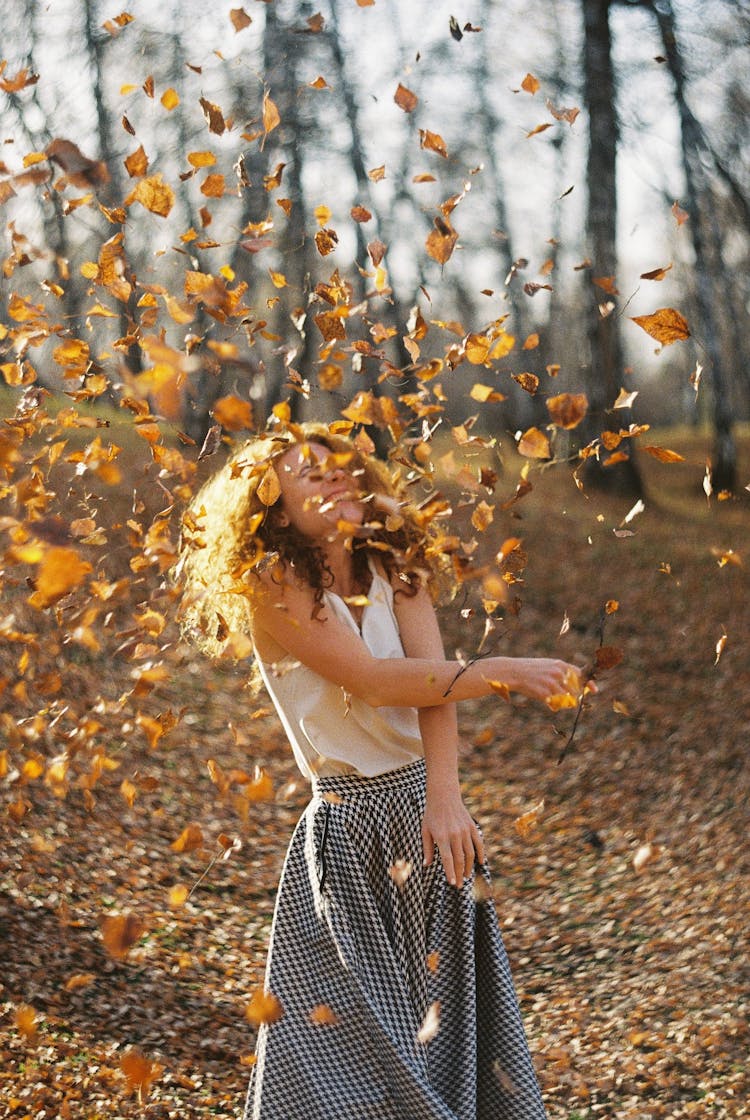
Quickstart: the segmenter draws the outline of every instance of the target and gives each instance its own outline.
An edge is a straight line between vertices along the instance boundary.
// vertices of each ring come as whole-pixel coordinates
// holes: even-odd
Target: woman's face
[[[294,445],[280,457],[276,466],[281,489],[281,512],[296,529],[305,536],[313,539],[330,538],[336,535],[338,523],[342,521],[361,526],[365,516],[365,507],[359,496],[360,492],[357,481],[350,472],[349,465],[341,466],[337,461],[337,456],[323,444],[311,442],[303,445]]]

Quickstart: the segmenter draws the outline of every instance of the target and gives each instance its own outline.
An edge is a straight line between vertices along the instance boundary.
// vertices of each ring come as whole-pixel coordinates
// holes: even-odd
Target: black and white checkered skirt
[[[425,792],[425,767],[422,761],[373,779],[352,775],[319,780],[291,841],[281,878],[271,936],[265,987],[279,999],[284,1013],[277,1021],[260,1028],[244,1120],[543,1120],[545,1113],[531,1061],[493,905],[486,865],[460,891],[448,884],[437,855],[430,868],[423,868],[421,830]]]

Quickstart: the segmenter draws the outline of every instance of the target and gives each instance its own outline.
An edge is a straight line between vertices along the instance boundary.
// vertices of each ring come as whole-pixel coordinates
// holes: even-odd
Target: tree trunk
[[[681,152],[685,179],[686,205],[695,258],[696,294],[703,343],[709,359],[713,396],[713,416],[715,439],[712,469],[712,482],[716,490],[734,490],[737,479],[737,455],[734,435],[731,390],[721,346],[718,310],[701,213],[700,198],[708,195],[704,170],[696,154],[703,146],[701,129],[685,101],[685,70],[676,36],[675,21],[671,0],[662,0],[657,4],[648,3],[658,23],[667,62],[673,81],[680,123]]]
[[[615,101],[616,92],[611,50],[609,19],[610,0],[582,0],[584,21],[583,65],[586,103],[589,115],[589,144],[587,169],[588,205],[586,225],[592,280],[616,277],[617,265],[616,238],[617,216],[616,159],[619,132]],[[590,409],[587,433],[591,440],[604,428],[619,430],[624,415],[611,411],[620,389],[623,368],[622,351],[616,308],[606,307],[617,298],[592,282],[591,288],[589,326],[590,364],[588,382]],[[586,477],[589,482],[603,489],[636,497],[643,495],[642,482],[627,441],[617,449],[629,457],[609,467],[592,457],[586,461]]]

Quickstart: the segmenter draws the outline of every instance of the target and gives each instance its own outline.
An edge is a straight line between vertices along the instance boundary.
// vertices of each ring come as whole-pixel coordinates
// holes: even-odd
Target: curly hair
[[[405,499],[385,463],[361,453],[352,440],[321,423],[305,422],[252,438],[236,449],[220,469],[198,491],[183,514],[179,556],[174,573],[183,594],[178,618],[184,635],[210,656],[221,655],[231,635],[250,634],[253,595],[260,585],[259,574],[273,565],[273,578],[290,576],[312,588],[316,605],[321,602],[324,590],[334,582],[322,549],[279,516],[279,486],[274,464],[290,447],[314,442],[325,446],[356,479],[364,500],[379,494],[397,501],[398,515],[369,523],[363,536],[351,538],[355,585],[367,589],[369,560],[377,557],[389,578],[397,576],[404,594],[413,595],[424,581],[434,596],[438,594],[445,569],[444,545],[434,528],[435,501],[419,509]]]

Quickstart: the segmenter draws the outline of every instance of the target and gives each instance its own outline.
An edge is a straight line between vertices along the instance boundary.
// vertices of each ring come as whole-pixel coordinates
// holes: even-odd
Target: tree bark
[[[589,117],[589,143],[587,167],[588,206],[586,226],[592,279],[616,278],[617,266],[616,236],[617,218],[616,158],[619,133],[615,99],[616,95],[609,21],[610,0],[582,0],[584,21],[583,63],[586,101]],[[622,349],[616,308],[606,307],[617,298],[592,282],[590,301],[589,330],[590,362],[588,382],[589,412],[588,435],[591,440],[604,428],[620,429],[623,411],[612,414],[612,407],[618,395],[623,371]],[[631,451],[625,440],[618,450],[629,457],[609,467],[593,457],[586,461],[586,480],[600,488],[637,497],[643,494],[642,482]]]
[[[675,20],[671,0],[661,0],[657,5],[649,1],[647,5],[653,13],[659,28],[667,62],[673,82],[680,123],[681,152],[686,190],[686,207],[695,258],[696,296],[703,342],[709,359],[713,399],[713,418],[715,438],[712,468],[712,483],[716,490],[734,490],[737,479],[737,453],[733,427],[733,414],[730,383],[722,351],[717,303],[701,211],[700,198],[709,195],[702,164],[695,154],[704,146],[702,132],[685,99],[685,70],[676,34]]]

